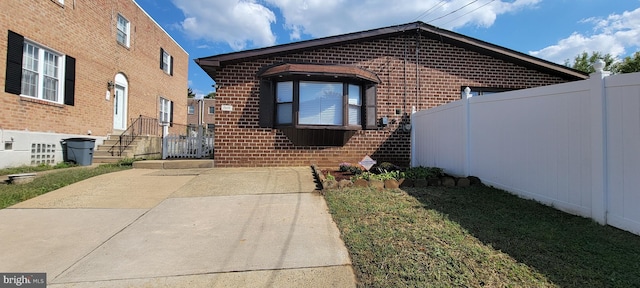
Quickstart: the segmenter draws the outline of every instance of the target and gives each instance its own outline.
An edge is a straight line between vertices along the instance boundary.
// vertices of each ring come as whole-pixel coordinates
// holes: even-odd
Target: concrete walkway
[[[0,211],[0,222],[2,257],[0,272],[47,272],[48,287],[354,287],[356,283],[348,253],[323,199],[316,191],[310,168],[264,168],[134,169],[98,176],[31,199]]]

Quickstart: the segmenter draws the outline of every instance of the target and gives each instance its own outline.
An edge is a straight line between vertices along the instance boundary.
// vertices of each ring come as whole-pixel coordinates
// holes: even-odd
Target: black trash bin
[[[63,147],[67,146],[66,147],[66,156],[64,160],[66,162],[73,162],[81,166],[87,166],[92,164],[94,145],[95,147],[95,139],[89,138],[69,138],[67,139],[63,139]]]

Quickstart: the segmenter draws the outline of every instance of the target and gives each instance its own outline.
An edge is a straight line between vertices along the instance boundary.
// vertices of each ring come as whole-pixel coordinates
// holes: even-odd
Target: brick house
[[[99,145],[110,135],[121,135],[140,115],[161,121],[186,121],[186,103],[188,55],[134,0],[95,1],[91,0],[59,0],[15,1],[0,1],[0,48],[0,84],[3,88],[0,94],[0,167],[45,163],[52,164],[62,161],[61,139],[72,137],[92,137]]]
[[[215,99],[206,98],[202,99],[190,98],[187,101],[187,124],[191,127],[202,125],[205,129],[212,130],[214,129]]]
[[[464,87],[470,87],[475,95],[540,86],[584,79],[588,76],[575,70],[502,47],[419,22],[257,49],[200,58],[194,61],[219,85],[215,99],[221,109],[215,115],[215,165],[219,167],[246,166],[276,166],[317,164],[321,167],[336,167],[343,161],[356,163],[367,154],[379,162],[386,161],[399,165],[408,165],[410,161],[410,115],[412,111],[422,110],[460,99]]]

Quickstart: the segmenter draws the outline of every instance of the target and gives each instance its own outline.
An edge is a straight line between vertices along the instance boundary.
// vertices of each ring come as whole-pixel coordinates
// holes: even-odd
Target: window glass
[[[54,101],[57,101],[58,89],[58,56],[44,50],[43,73],[44,80],[43,87],[43,99]]]
[[[342,125],[343,109],[343,102],[342,83],[318,82],[310,82],[300,81],[299,104],[300,102],[298,123],[305,125]]]
[[[61,56],[46,49],[37,46],[31,43],[25,42],[23,47],[23,58],[21,90],[21,94],[27,96],[35,97],[40,99],[58,102],[61,88],[60,86],[61,68]]]
[[[280,124],[289,124],[293,123],[292,118],[292,103],[279,103],[277,106],[277,123]]]
[[[277,104],[276,107],[276,111],[277,119],[276,117],[277,124],[292,124],[293,122],[292,114],[293,100],[293,81],[288,81],[286,82],[278,82],[276,88],[276,100]]]
[[[289,102],[293,102],[293,83],[292,81],[289,81],[285,82],[279,82],[277,83],[276,92],[276,99],[277,103]]]
[[[210,114],[214,114],[215,112],[215,107],[213,106],[209,106],[208,109],[208,113]]]
[[[361,108],[362,102],[361,91],[361,87],[357,85],[349,84],[348,87],[348,115],[349,125],[361,125]]]
[[[161,123],[166,123],[170,122],[170,113],[171,101],[167,99],[161,97],[160,100],[160,104],[159,119]]]
[[[192,115],[193,113],[194,115],[194,110],[195,110],[193,105],[189,105],[188,108],[188,114]]]
[[[117,41],[122,44],[128,47],[129,45],[129,21],[122,16],[122,15],[118,14],[117,21]]]
[[[163,56],[162,60],[163,66],[163,71],[168,74],[169,74],[171,70],[170,65],[171,64],[170,57],[171,57],[167,52],[163,50]]]
[[[38,91],[37,89],[39,80],[38,67],[39,66],[38,61],[39,49],[33,45],[29,43],[24,43],[23,56],[23,64],[22,83],[22,87],[21,94],[36,97],[38,96]]]

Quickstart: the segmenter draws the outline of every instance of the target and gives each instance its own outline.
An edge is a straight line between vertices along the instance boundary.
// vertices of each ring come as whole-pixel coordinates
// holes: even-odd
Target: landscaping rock
[[[400,184],[398,180],[394,179],[388,179],[384,181],[384,188],[389,189],[398,189],[400,186]]]
[[[326,189],[334,189],[338,188],[338,182],[334,180],[325,180],[323,183],[323,188]]]
[[[350,187],[352,186],[352,182],[348,180],[344,179],[342,180],[340,180],[337,184],[338,188],[343,188]]]
[[[358,179],[353,182],[353,186],[358,187],[369,187],[369,184],[367,180],[362,179]]]
[[[464,177],[458,179],[456,185],[459,187],[469,187],[471,182],[468,178]]]
[[[474,176],[470,176],[466,177],[470,180],[470,185],[480,185],[482,184],[480,179],[478,177]]]
[[[8,179],[7,183],[14,184],[25,184],[31,182],[35,179],[36,175],[36,173],[23,173],[21,174],[17,174],[7,175]]]
[[[442,178],[442,185],[446,187],[455,187],[456,185],[455,179],[453,177],[449,177],[447,176]]]
[[[425,187],[429,186],[429,182],[425,179],[416,179],[414,182],[415,187]]]
[[[385,187],[384,182],[379,180],[369,180],[369,187],[374,188],[378,190],[383,190]]]
[[[401,182],[403,183],[400,183],[400,187],[414,187],[414,180],[412,179],[403,179],[405,180]]]
[[[438,178],[431,178],[426,181],[428,181],[428,185],[431,186],[440,186],[442,183],[440,179]]]

